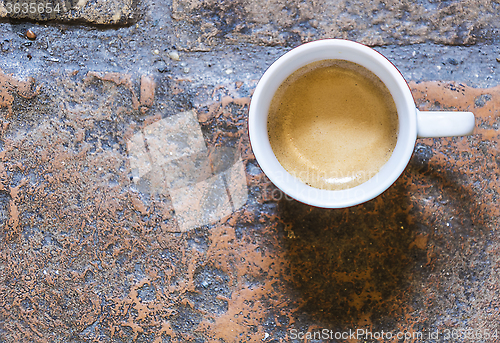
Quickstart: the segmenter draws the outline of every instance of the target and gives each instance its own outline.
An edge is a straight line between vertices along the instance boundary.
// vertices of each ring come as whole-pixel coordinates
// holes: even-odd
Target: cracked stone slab
[[[40,21],[83,22],[100,25],[112,25],[117,24],[124,25],[132,23],[136,17],[137,0],[113,0],[109,1],[99,0],[2,0],[0,3],[0,18],[7,18],[23,20]]]

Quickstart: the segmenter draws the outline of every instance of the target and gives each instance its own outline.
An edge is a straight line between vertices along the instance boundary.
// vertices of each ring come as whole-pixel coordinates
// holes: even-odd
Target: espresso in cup
[[[361,65],[349,61],[332,59],[311,63],[295,71],[280,85],[270,104],[267,125],[270,144],[275,155],[282,166],[291,174],[306,184],[319,189],[332,190],[341,190],[351,188],[364,183],[377,174],[380,169],[389,159],[396,145],[398,134],[398,114],[393,98],[384,83],[373,73]]]
[[[393,64],[378,52],[362,44],[342,39],[326,39],[303,44],[289,51],[274,62],[261,77],[252,96],[248,117],[249,138],[255,158],[262,170],[279,189],[289,196],[308,205],[326,208],[344,208],[357,205],[373,199],[389,188],[402,174],[411,158],[417,137],[442,137],[470,135],[474,132],[475,118],[472,112],[438,111],[421,111],[417,109],[409,87],[402,75]],[[333,76],[322,77],[329,68]]]

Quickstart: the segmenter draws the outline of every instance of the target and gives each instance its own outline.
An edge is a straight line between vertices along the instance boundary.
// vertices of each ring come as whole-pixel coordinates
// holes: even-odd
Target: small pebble
[[[226,69],[225,71],[226,75],[227,73],[228,75],[233,73],[233,69],[229,68],[230,69]]]
[[[31,40],[35,40],[37,36],[36,35],[32,30],[28,29],[26,32],[26,37]]]
[[[154,55],[159,55],[159,53],[160,53],[158,49],[155,49],[153,52]]]
[[[184,67],[183,70],[183,72],[187,74],[188,72],[189,74],[190,68],[188,67]]]
[[[498,57],[497,56],[496,61],[500,63],[500,57]]]
[[[169,58],[175,61],[179,61],[180,60],[180,56],[179,56],[178,52],[174,51],[170,51],[168,54]]]

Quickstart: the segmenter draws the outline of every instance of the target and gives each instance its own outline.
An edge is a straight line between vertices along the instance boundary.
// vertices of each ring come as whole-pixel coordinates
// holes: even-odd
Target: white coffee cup
[[[251,99],[249,114],[249,133],[251,145],[257,161],[264,172],[273,183],[287,195],[301,202],[314,206],[326,208],[342,208],[357,205],[375,198],[391,186],[405,169],[413,152],[417,137],[438,137],[470,135],[475,127],[475,118],[472,112],[419,111],[416,106],[409,87],[402,75],[394,65],[378,52],[364,45],[351,41],[336,39],[325,39],[304,44],[290,51],[278,59],[269,67],[260,80]],[[267,127],[268,112],[271,101],[276,91],[283,81],[296,70],[310,63],[326,59],[337,59],[350,61],[363,66],[378,76],[384,83],[391,93],[397,108],[399,120],[399,130],[397,144],[391,157],[375,176],[358,186],[344,190],[325,190],[312,187],[300,181],[285,170],[278,161],[270,145]]]

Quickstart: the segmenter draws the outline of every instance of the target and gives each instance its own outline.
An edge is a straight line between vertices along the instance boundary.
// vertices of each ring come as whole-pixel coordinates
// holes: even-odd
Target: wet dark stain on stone
[[[281,200],[279,210],[285,224],[294,233],[295,238],[288,239],[286,243],[290,262],[291,281],[301,294],[304,303],[303,310],[319,320],[328,323],[349,322],[358,320],[363,317],[388,311],[392,304],[390,299],[400,292],[408,279],[408,265],[412,260],[409,247],[414,235],[414,227],[408,216],[408,203],[407,192],[403,184],[400,184],[387,192],[381,199],[347,209],[321,209],[307,206],[295,201]]]

